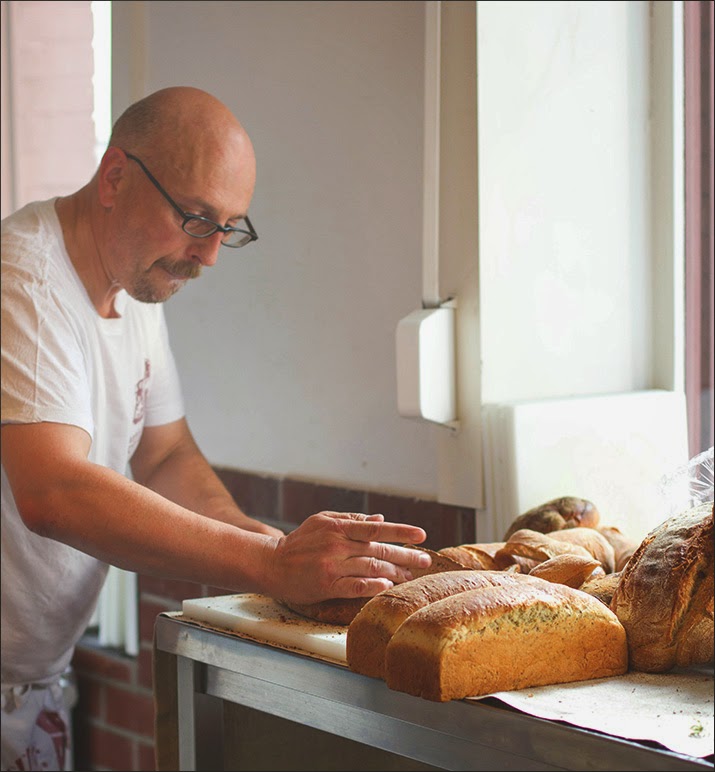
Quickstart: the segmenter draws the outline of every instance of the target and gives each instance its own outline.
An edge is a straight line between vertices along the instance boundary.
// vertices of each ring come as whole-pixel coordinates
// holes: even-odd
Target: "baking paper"
[[[470,699],[482,699],[487,696],[494,697],[523,712],[546,719],[557,720],[630,740],[656,742],[677,753],[703,758],[715,754],[714,733],[715,709],[713,669],[711,665],[687,670],[677,669],[665,674],[630,672],[623,676],[498,693]]]

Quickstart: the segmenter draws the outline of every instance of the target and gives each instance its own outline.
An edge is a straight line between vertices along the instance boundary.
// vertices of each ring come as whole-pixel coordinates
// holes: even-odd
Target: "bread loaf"
[[[600,521],[600,515],[594,504],[586,499],[570,496],[564,496],[549,501],[526,512],[515,519],[505,534],[504,541],[508,540],[515,531],[525,528],[543,533],[548,533],[567,528],[580,527],[596,527]]]
[[[614,573],[597,576],[590,578],[582,584],[579,588],[582,592],[585,592],[595,597],[605,605],[610,607],[613,595],[617,586],[621,578],[621,572],[614,572]]]
[[[444,554],[440,551],[436,551],[426,548],[413,545],[404,545],[404,546],[422,551],[428,553],[431,557],[432,561],[430,565],[424,568],[416,567],[410,570],[414,579],[429,575],[458,570],[463,570],[468,567],[450,555]]]
[[[535,686],[584,680],[624,674],[628,665],[625,631],[615,615],[596,599],[575,589],[530,577],[514,575],[512,584],[465,591],[431,603],[409,615],[390,638],[385,651],[385,681],[390,688],[435,701],[443,701]]]
[[[639,544],[621,532],[619,528],[612,526],[602,526],[597,529],[609,542],[613,546],[615,561],[614,572],[620,572],[625,566],[628,561],[639,545]]]
[[[549,538],[581,546],[595,558],[599,561],[606,575],[615,571],[615,552],[613,547],[606,537],[596,529],[585,527],[577,527],[550,533]]]
[[[363,607],[349,626],[346,641],[346,657],[348,666],[355,672],[372,677],[384,677],[384,655],[386,647],[395,630],[414,612],[436,601],[465,591],[483,587],[516,585],[519,580],[529,582],[528,577],[502,572],[466,570],[454,571],[418,578],[384,591],[375,596]]]
[[[287,608],[307,618],[325,623],[348,626],[370,598],[362,597],[360,598],[335,598],[311,604],[298,604],[281,601]],[[465,566],[448,556],[429,549],[412,545],[404,545],[411,548],[426,552],[432,557],[432,563],[427,567],[410,569],[414,578],[450,571],[464,570]]]
[[[310,619],[330,624],[347,626],[352,621],[360,610],[370,598],[366,597],[358,598],[341,598],[331,599],[311,604],[297,604],[285,601],[281,601],[286,607],[295,612]]]
[[[447,547],[439,550],[440,554],[451,558],[467,568],[479,570],[498,570],[498,566],[492,556],[473,545],[458,545],[460,546]]]
[[[596,558],[589,558],[577,555],[566,554],[557,556],[539,564],[532,569],[529,575],[543,579],[575,588],[579,588],[598,569],[601,575],[605,575],[600,563]]]
[[[540,563],[561,554],[574,554],[588,558],[592,557],[591,553],[580,545],[567,541],[560,541],[549,535],[527,529],[519,529],[513,533],[496,555],[497,562],[501,564],[501,556],[506,554],[526,558]]]
[[[714,580],[713,503],[709,501],[670,518],[649,533],[626,564],[612,598],[611,607],[627,631],[630,664],[632,669],[648,672],[665,672],[673,668],[712,662],[714,641],[713,606]]]
[[[500,571],[507,571],[509,570],[524,574],[529,574],[533,569],[543,561],[542,559],[532,559],[518,554],[514,554],[504,549],[500,549],[495,556],[495,561]]]

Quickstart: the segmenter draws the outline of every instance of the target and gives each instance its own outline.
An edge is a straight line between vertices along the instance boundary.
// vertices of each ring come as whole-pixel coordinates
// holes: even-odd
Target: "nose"
[[[212,235],[202,239],[192,239],[193,254],[198,258],[202,265],[209,267],[215,265],[217,261],[223,235],[220,231]]]

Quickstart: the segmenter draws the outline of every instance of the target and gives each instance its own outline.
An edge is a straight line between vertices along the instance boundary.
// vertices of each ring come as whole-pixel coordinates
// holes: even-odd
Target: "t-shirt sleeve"
[[[1,419],[3,423],[34,423],[46,421],[75,425],[85,430],[92,436],[94,429],[90,398],[91,386],[82,338],[83,333],[55,296],[48,285],[40,281],[19,281],[12,270],[3,273],[3,298],[0,322],[2,377],[2,396]]]

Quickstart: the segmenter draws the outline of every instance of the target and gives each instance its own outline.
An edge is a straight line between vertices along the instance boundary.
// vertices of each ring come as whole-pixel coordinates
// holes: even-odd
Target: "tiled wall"
[[[73,663],[78,680],[79,700],[74,715],[75,743],[75,770],[154,770],[152,670],[151,659],[154,622],[160,612],[179,610],[183,599],[227,594],[229,590],[198,584],[140,576],[138,584],[140,617],[140,652],[137,658],[97,647],[88,637],[78,646]],[[235,499],[247,514],[266,518],[289,527],[297,525],[308,515],[323,510],[381,513],[389,520],[422,526],[427,532],[428,538],[424,545],[432,549],[476,541],[475,510],[376,492],[342,488],[305,481],[267,477],[220,467],[216,470]]]

